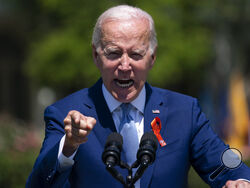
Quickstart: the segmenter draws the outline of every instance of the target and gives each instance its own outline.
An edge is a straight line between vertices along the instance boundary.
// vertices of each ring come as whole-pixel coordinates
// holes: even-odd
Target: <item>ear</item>
[[[156,58],[157,46],[156,46],[152,54],[151,55],[151,61],[150,68],[152,68],[155,62]]]
[[[93,43],[92,45],[92,54],[95,65],[98,67],[98,59],[99,55],[97,51],[97,49],[94,45]]]

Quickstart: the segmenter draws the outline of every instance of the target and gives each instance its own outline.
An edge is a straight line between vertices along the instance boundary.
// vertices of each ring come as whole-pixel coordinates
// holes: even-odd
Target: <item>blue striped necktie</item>
[[[125,153],[126,159],[127,164],[131,165],[135,162],[136,158],[136,154],[139,146],[138,136],[136,127],[135,122],[129,114],[130,110],[131,112],[132,105],[129,103],[124,103],[121,105],[122,113],[122,117],[120,123],[119,131],[120,133],[123,137],[123,152]]]

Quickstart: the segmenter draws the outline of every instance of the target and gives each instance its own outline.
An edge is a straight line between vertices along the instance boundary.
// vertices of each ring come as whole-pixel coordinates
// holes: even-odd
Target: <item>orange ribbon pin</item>
[[[163,139],[160,133],[161,127],[161,122],[159,117],[156,117],[156,119],[155,117],[151,123],[151,126],[153,130],[153,131],[157,138],[161,146],[162,147],[166,145],[166,143]]]

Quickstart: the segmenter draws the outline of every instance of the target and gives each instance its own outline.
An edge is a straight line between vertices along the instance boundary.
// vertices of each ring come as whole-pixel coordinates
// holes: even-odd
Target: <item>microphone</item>
[[[148,166],[154,162],[157,148],[158,144],[157,139],[154,133],[151,131],[152,132],[147,132],[142,136],[141,140],[137,154],[137,163],[141,165],[140,166],[136,172],[134,176],[132,184],[133,183],[135,183],[142,175]]]
[[[125,186],[126,184],[126,183],[123,178],[123,176],[113,167],[115,166],[119,164],[120,164],[120,157],[122,148],[123,140],[122,136],[119,133],[113,132],[108,137],[106,141],[104,151],[102,155],[102,159],[105,165],[106,165],[106,169],[111,175]]]
[[[102,155],[102,159],[105,165],[108,166],[112,166],[112,167],[120,163],[120,156],[122,148],[123,140],[122,136],[118,133],[114,132],[110,134],[107,139],[106,142],[104,151]]]
[[[152,132],[147,132],[142,136],[141,141],[139,147],[139,149],[137,153],[137,160],[138,160],[140,164],[145,164],[149,165],[153,163],[155,159],[155,155],[157,148],[158,143],[155,134],[151,131]]]

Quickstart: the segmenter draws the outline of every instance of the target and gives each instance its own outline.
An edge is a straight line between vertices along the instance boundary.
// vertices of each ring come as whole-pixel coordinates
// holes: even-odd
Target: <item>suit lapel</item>
[[[144,133],[147,132],[152,131],[151,126],[151,122],[155,117],[159,117],[162,125],[161,134],[164,140],[165,140],[165,136],[162,133],[165,131],[166,127],[166,118],[167,120],[166,114],[166,110],[167,110],[165,102],[161,94],[160,94],[155,90],[157,89],[152,89],[149,84],[146,83],[146,101],[144,113]],[[148,187],[151,180],[155,162],[152,164],[151,164],[145,172],[141,179],[141,187]],[[156,112],[161,112],[159,113],[153,113],[153,111]],[[158,149],[160,146],[161,147],[158,142]],[[156,155],[157,157],[157,153],[156,151]],[[158,151],[160,149],[156,150]]]
[[[100,143],[103,147],[104,148],[105,143],[108,136],[111,132],[115,132],[116,130],[113,120],[112,116],[107,105],[102,92],[102,81],[100,78],[98,81],[93,87],[89,88],[89,92],[88,93],[89,97],[91,100],[87,103],[84,104],[87,105],[92,106],[93,109],[92,114],[93,112],[93,117],[96,117],[97,121],[96,125],[93,130],[93,131],[95,134]]]

